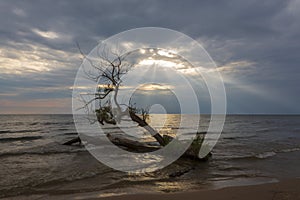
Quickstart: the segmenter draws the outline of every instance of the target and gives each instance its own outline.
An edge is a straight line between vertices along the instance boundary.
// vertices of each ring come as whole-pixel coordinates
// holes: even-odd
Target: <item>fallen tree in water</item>
[[[132,152],[139,153],[152,152],[160,149],[164,146],[160,146],[158,143],[148,142],[140,142],[123,135],[119,134],[107,134],[108,139],[114,144],[123,149]],[[182,157],[201,161],[207,161],[212,155],[210,152],[206,157],[202,158],[198,158],[198,153],[201,147],[203,141],[204,135],[204,133],[200,133],[202,134],[197,134],[196,139],[194,139],[192,143],[182,156]],[[65,145],[70,145],[77,144],[77,142],[80,146],[82,142],[79,136],[66,142],[62,144]],[[172,137],[167,135],[163,135],[163,137],[162,137],[166,144],[170,143],[174,138]]]
[[[139,153],[149,152],[158,150],[163,147],[161,146],[153,145],[153,143],[141,142],[127,138],[126,136],[109,134],[107,136],[110,140],[113,143],[118,146],[122,148],[122,147],[126,150]],[[182,157],[189,158],[195,160],[199,160],[206,161],[210,158],[212,154],[210,152],[206,157],[202,158],[199,158],[198,155],[201,145],[203,141],[203,135],[198,134],[190,146],[185,152],[182,156]],[[174,138],[167,135],[163,135],[163,137],[166,143],[167,144],[173,140]]]
[[[157,145],[153,145],[133,140],[121,135],[117,135],[106,133],[106,135],[110,140],[114,144],[129,151],[140,152],[145,152],[154,151],[162,148],[169,144],[171,141],[177,139],[166,135],[162,135],[152,127],[151,127],[147,121],[149,117],[149,112],[148,108],[153,105],[138,104],[130,98],[128,105],[122,104],[122,108],[118,101],[118,93],[122,82],[121,77],[127,73],[131,69],[132,65],[126,61],[126,57],[130,54],[121,55],[116,52],[111,52],[110,50],[103,48],[103,52],[98,52],[99,61],[94,62],[94,58],[90,59],[81,52],[80,47],[78,47],[83,57],[89,64],[89,66],[94,70],[84,70],[87,78],[94,81],[97,86],[96,92],[92,94],[92,98],[88,98],[88,100],[80,96],[80,100],[84,105],[80,109],[84,109],[88,115],[94,114],[98,119],[92,123],[98,123],[102,126],[106,124],[115,125],[120,124],[123,117],[127,117],[133,122],[134,122],[145,130],[156,140]],[[199,159],[198,154],[204,138],[202,134],[198,134],[184,154],[183,157],[200,160],[207,160],[211,154],[209,154],[204,158]],[[64,143],[66,145],[71,145],[75,143],[82,143],[79,137]],[[91,106],[92,103],[97,104],[97,108]],[[181,141],[176,141],[180,146]]]

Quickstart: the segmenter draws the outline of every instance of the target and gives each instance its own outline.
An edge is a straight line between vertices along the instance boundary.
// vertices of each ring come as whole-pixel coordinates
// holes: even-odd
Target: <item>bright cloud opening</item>
[[[181,68],[185,66],[181,63],[178,63],[170,61],[164,60],[158,60],[150,58],[142,60],[138,63],[138,65],[142,65],[143,67],[143,65],[150,66],[155,65],[164,67],[168,67]]]
[[[139,88],[141,90],[151,91],[156,90],[165,90],[170,89],[174,86],[169,85],[165,85],[153,84],[149,84],[145,85]]]
[[[56,39],[60,37],[58,33],[51,31],[43,31],[36,29],[32,29],[33,32],[42,37],[49,39]]]

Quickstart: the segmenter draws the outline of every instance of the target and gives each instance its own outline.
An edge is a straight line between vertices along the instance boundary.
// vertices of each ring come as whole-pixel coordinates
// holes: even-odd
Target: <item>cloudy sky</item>
[[[299,66],[300,60],[300,1],[295,0],[229,1],[146,1],[130,0],[126,1],[116,0],[89,1],[15,1],[0,1],[0,113],[71,113],[71,98],[73,82],[81,61],[76,42],[80,44],[83,52],[87,53],[93,49],[99,41],[118,33],[129,29],[148,26],[170,28],[188,35],[202,44],[216,63],[225,83],[227,98],[228,113],[244,114],[248,113],[271,114],[277,113],[286,114],[300,114],[300,88],[300,70]]]

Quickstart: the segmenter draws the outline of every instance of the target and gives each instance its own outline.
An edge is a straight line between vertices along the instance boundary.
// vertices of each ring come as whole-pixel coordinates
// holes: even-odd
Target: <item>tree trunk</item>
[[[143,143],[133,140],[130,139],[124,136],[119,135],[107,134],[107,136],[110,140],[113,143],[118,146],[123,147],[127,150],[130,151],[139,153],[150,152],[155,151],[163,147],[161,146],[154,146],[152,143],[152,145],[149,143]],[[202,158],[199,158],[198,155],[198,150],[195,151],[194,147],[191,145],[185,152],[181,157],[185,158],[194,159],[192,160],[206,161],[210,158],[212,154],[210,152],[206,157]],[[168,136],[167,136],[170,140],[173,139],[172,137]],[[199,148],[201,145],[202,144],[199,144]]]
[[[154,137],[161,146],[165,146],[166,144],[166,143],[161,135],[154,129],[150,126],[143,120],[132,111],[129,110],[129,114],[131,118],[134,122],[138,123],[138,125],[146,129],[152,136],[153,137]]]
[[[123,147],[127,150],[130,151],[140,153],[149,152],[154,151],[160,149],[160,146],[155,146],[151,145],[148,143],[143,143],[133,140],[129,139],[126,137],[119,135],[107,134],[107,136],[111,142],[118,146]]]
[[[110,140],[111,142],[120,147],[132,152],[141,153],[150,152],[155,151],[163,147],[161,146],[156,146],[150,143],[142,143],[128,138],[124,136],[120,135],[107,134],[107,136]],[[198,154],[198,150],[195,150],[191,145],[185,152],[181,157],[185,158],[194,159],[192,160],[206,161],[210,158],[212,154],[210,153],[204,158],[199,159]],[[71,144],[77,143],[81,144],[81,141],[79,137],[78,137],[62,144],[65,145],[73,145]],[[169,140],[173,139],[172,137],[168,136],[166,136]]]

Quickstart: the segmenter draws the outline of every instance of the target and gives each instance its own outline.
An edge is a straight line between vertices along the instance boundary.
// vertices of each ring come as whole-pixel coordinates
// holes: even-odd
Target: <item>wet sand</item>
[[[121,196],[106,198],[104,199],[117,200],[139,200],[137,199],[150,200],[154,199],[157,200],[163,200],[167,199],[180,200],[186,199],[191,200],[195,199],[214,200],[250,200],[300,200],[300,179],[294,179],[296,180],[282,181],[284,182],[266,184],[260,185],[246,186],[232,187],[215,190],[200,191],[190,192],[171,194],[164,194],[156,195],[158,194],[145,195],[141,194]]]
[[[154,200],[152,199],[159,200],[172,199],[177,200],[188,199],[190,200],[197,199],[229,200],[237,200],[241,199],[246,200],[300,200],[300,179],[294,179],[290,180],[286,180],[276,183],[271,183],[258,185],[244,186],[231,187],[214,190],[207,190],[188,192],[179,193],[159,194],[148,193],[142,194],[129,194],[114,196],[105,197],[101,192],[93,191],[95,192],[89,192],[79,193],[81,192],[70,194],[55,194],[55,192],[47,194],[41,194],[22,196],[11,197],[7,199],[14,199],[18,200],[23,199],[66,199],[96,199],[105,200],[103,199],[112,200]]]

